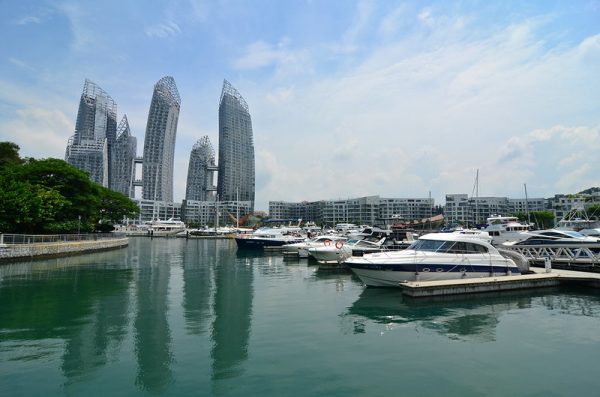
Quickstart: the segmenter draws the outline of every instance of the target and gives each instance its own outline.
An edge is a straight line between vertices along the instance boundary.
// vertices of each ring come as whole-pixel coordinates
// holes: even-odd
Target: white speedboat
[[[386,238],[384,236],[383,238],[376,240],[368,238],[362,239],[350,239],[345,242],[341,241],[336,241],[336,243],[319,247],[309,248],[309,255],[321,263],[342,263],[348,258],[354,255],[359,255],[371,252],[376,252],[380,251]]]
[[[301,258],[308,258],[309,254],[309,249],[313,248],[331,246],[335,246],[337,241],[343,241],[341,242],[348,240],[344,237],[335,235],[322,235],[306,241],[291,244],[287,244],[283,246],[283,253],[287,255],[295,255]]]
[[[407,281],[428,281],[497,276],[520,274],[521,270],[513,260],[505,257],[482,236],[453,233],[431,233],[421,237],[405,250],[367,254],[362,257],[352,257],[344,262],[367,286],[390,287],[396,287],[399,283]]]
[[[269,228],[261,228],[250,234],[246,233],[240,234],[235,237],[238,248],[261,249],[265,247],[279,247],[288,244],[296,243],[304,241],[304,238],[296,235],[284,234],[281,229]]]

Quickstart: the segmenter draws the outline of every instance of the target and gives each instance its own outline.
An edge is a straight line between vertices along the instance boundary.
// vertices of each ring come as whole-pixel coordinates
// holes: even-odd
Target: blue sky
[[[466,1],[452,2],[396,1],[15,1],[0,0],[0,139],[18,143],[23,156],[63,158],[68,138],[73,134],[78,103],[85,77],[106,90],[118,104],[118,119],[126,113],[141,154],[148,109],[154,83],[167,74],[175,78],[182,100],[176,147],[175,200],[183,199],[189,154],[195,141],[208,134],[215,148],[218,144],[218,102],[223,79],[229,80],[247,100],[253,120],[257,177],[256,208],[267,209],[269,200],[298,201],[354,197],[379,194],[384,197],[427,197],[429,193],[441,204],[446,193],[471,193],[477,168],[480,174],[479,195],[524,197],[523,184],[527,183],[529,197],[544,197],[600,185],[600,1]]]

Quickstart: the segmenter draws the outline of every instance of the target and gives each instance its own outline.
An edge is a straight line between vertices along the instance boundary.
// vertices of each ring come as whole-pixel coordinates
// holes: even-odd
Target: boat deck
[[[501,291],[557,286],[565,284],[578,284],[593,287],[600,288],[600,273],[595,273],[553,269],[548,273],[542,268],[532,268],[533,274],[465,279],[436,281],[415,281],[400,283],[399,285],[404,295],[415,297],[425,297]]]

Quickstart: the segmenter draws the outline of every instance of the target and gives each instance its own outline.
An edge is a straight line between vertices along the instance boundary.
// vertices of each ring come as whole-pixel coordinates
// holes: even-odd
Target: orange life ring
[[[338,240],[335,245],[337,249],[341,249],[344,243],[342,242],[344,241]]]
[[[324,240],[324,244],[325,246],[329,246],[331,244],[331,240]]]

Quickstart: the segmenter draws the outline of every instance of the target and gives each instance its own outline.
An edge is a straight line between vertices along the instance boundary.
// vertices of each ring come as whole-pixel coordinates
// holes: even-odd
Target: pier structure
[[[591,287],[600,288],[600,274],[568,270],[559,270],[547,268],[531,268],[533,274],[464,279],[433,281],[411,281],[398,284],[404,295],[417,298],[465,294],[469,294],[538,288],[545,287],[554,287],[569,284],[581,285]]]

